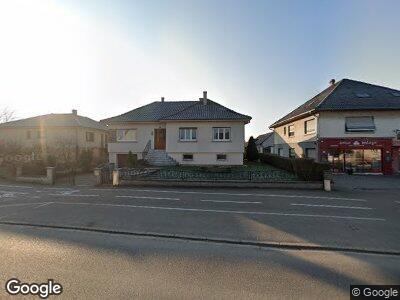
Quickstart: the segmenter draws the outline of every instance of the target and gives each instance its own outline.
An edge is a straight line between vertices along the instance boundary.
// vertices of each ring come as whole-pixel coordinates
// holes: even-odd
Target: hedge
[[[262,162],[287,171],[296,175],[301,179],[307,181],[318,181],[323,180],[324,171],[330,170],[330,166],[327,164],[314,162],[312,159],[300,158],[287,158],[272,154],[260,154],[260,161]]]

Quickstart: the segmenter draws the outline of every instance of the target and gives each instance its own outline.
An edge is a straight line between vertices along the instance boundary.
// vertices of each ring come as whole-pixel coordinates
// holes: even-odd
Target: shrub
[[[248,142],[246,150],[246,157],[248,161],[257,161],[259,157],[259,155],[255,141],[253,137],[251,136]]]
[[[90,171],[92,162],[93,155],[91,150],[84,150],[80,153],[79,160],[79,166],[82,170],[86,172]]]
[[[40,160],[34,160],[23,164],[22,167],[22,174],[25,175],[44,175],[46,174],[46,170],[44,161]]]
[[[272,154],[261,154],[260,158],[261,162],[266,163],[278,168],[283,169],[296,175],[301,179],[307,181],[318,181],[323,180],[324,172],[325,171],[330,169],[330,166],[327,164],[314,162],[312,159],[302,158],[287,158]]]
[[[47,158],[47,165],[50,167],[55,167],[56,165],[56,158],[52,155],[48,155]]]
[[[132,168],[136,166],[137,162],[137,156],[133,155],[132,151],[130,151],[128,152],[127,161],[127,166],[128,168]]]

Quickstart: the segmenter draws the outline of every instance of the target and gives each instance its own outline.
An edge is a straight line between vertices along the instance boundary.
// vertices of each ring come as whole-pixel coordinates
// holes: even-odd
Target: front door
[[[154,148],[158,150],[165,150],[166,148],[166,129],[155,129],[154,132]]]

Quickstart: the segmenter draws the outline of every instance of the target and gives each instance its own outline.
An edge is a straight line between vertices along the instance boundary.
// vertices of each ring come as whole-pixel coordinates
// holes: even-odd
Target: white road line
[[[300,206],[313,207],[330,208],[335,208],[352,209],[370,210],[374,209],[373,208],[367,207],[347,206],[331,205],[307,204],[295,203],[292,203],[289,205],[296,206]]]
[[[394,201],[399,204],[400,204],[400,201]]]
[[[246,203],[259,204],[263,202],[249,201],[239,201],[223,200],[200,200],[200,201],[204,202],[208,202],[225,203]]]
[[[35,202],[37,203],[22,203],[14,204],[0,205],[0,207],[8,207],[17,206],[21,206],[32,205],[43,204],[43,202],[38,202],[40,203]]]
[[[52,196],[70,197],[99,197],[99,195],[89,194],[85,195],[73,194],[46,194]]]
[[[361,217],[344,216],[308,214],[283,213],[273,212],[259,212],[243,211],[221,210],[190,208],[169,207],[147,206],[134,205],[116,204],[99,203],[95,203],[73,202],[75,203],[67,202],[56,202],[53,204],[76,205],[99,206],[124,207],[135,208],[150,209],[169,210],[184,211],[207,212],[222,213],[239,214],[262,215],[290,216],[295,217],[305,217],[326,218],[349,219],[359,220],[380,221],[386,221],[386,219]]]
[[[185,191],[169,190],[159,190],[137,189],[127,189],[119,188],[109,189],[105,188],[103,189],[100,188],[96,189],[92,189],[90,190],[102,191],[106,190],[113,191],[122,191],[143,192],[166,193],[189,194],[214,195],[240,196],[270,197],[291,198],[321,199],[333,200],[356,201],[365,202],[368,200],[363,199],[335,197],[319,196],[297,195],[293,195],[271,194],[237,193],[212,192]]]
[[[47,202],[49,203],[45,203],[38,206],[33,209],[35,209],[45,206],[55,203],[53,202]]]
[[[29,186],[24,186],[12,185],[0,185],[0,187],[5,187],[20,188],[34,188]]]
[[[120,198],[128,198],[143,199],[147,199],[164,200],[169,200],[178,201],[182,199],[177,198],[170,198],[156,197],[140,196],[121,195],[118,195],[115,197]]]

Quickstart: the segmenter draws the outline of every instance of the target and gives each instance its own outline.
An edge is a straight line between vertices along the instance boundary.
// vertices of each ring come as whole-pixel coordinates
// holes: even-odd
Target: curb
[[[256,246],[262,248],[290,250],[320,251],[341,252],[346,252],[364,254],[389,255],[400,256],[400,251],[392,250],[383,250],[360,248],[347,247],[329,246],[321,246],[309,244],[293,243],[264,242],[260,242],[248,240],[240,240],[228,239],[212,238],[200,236],[192,236],[173,234],[167,234],[151,232],[133,232],[84,227],[66,226],[39,224],[35,224],[16,222],[0,221],[0,225],[22,226],[38,228],[42,228],[66,230],[86,231],[89,232],[113,234],[134,236],[141,237],[159,238],[181,240],[187,241],[208,242],[219,244],[225,244],[249,246]]]

